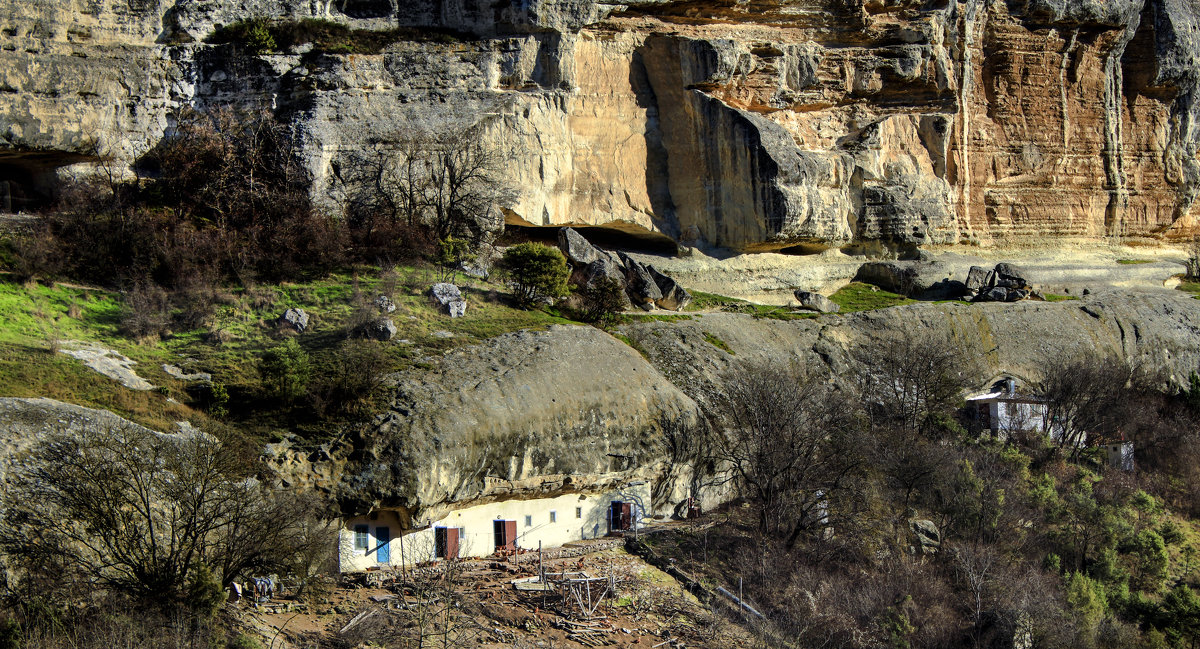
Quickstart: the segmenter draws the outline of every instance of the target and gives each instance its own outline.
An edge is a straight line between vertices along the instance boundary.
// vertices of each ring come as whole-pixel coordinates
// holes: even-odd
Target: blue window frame
[[[369,548],[369,525],[355,525],[354,530],[354,548],[360,550],[365,550]]]

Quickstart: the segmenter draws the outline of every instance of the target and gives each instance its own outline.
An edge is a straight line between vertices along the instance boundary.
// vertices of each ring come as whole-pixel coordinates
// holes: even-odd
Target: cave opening
[[[779,249],[778,253],[787,255],[798,256],[805,256],[818,255],[824,252],[830,248],[827,244],[811,242],[801,242]]]
[[[0,152],[0,213],[36,212],[50,207],[59,196],[62,181],[57,170],[64,166],[88,160],[87,156],[58,152]]]
[[[562,227],[571,227],[592,244],[603,249],[659,255],[675,255],[678,251],[678,245],[673,239],[662,234],[639,229],[635,231],[602,226],[536,226],[507,224],[499,242],[504,246],[529,241],[536,241],[547,245],[556,246],[558,233]]]

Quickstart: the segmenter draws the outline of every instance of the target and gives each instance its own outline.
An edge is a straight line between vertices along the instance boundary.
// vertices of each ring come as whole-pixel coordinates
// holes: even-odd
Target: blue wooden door
[[[376,527],[376,541],[378,544],[378,548],[376,552],[378,563],[390,563],[390,529],[387,527]]]

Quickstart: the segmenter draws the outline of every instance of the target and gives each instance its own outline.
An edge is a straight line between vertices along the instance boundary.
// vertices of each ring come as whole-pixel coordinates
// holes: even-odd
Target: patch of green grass
[[[744,300],[715,294],[693,291],[693,300],[685,307],[685,311],[711,311],[716,310],[732,313],[740,313],[759,318],[786,320],[809,319],[817,317],[816,313],[798,313],[787,307],[758,304]]]
[[[830,296],[830,300],[839,305],[842,313],[847,313],[878,309],[915,303],[916,301],[862,282],[851,282]]]
[[[216,44],[234,43],[260,54],[285,51],[291,48],[307,44],[312,46],[311,52],[333,54],[377,54],[392,43],[404,41],[415,42],[430,42],[448,44],[474,39],[470,35],[446,29],[399,27],[387,30],[352,29],[345,25],[327,20],[312,18],[276,21],[263,18],[250,18],[219,28],[206,38],[205,42]]]
[[[623,319],[628,322],[649,322],[653,321],[666,322],[675,322],[692,320],[694,316],[686,314],[629,314]]]
[[[717,310],[727,306],[739,304],[748,304],[745,300],[709,293],[698,291],[691,291],[692,299],[685,308],[685,311],[694,311]]]
[[[311,360],[313,376],[321,376],[335,366],[356,310],[382,293],[389,294],[397,309],[388,316],[398,329],[394,340],[383,344],[391,371],[429,367],[428,357],[516,330],[543,329],[556,324],[579,324],[546,310],[520,310],[509,305],[507,293],[501,285],[457,278],[469,305],[465,317],[450,319],[425,295],[436,276],[424,268],[400,267],[392,279],[382,280],[377,269],[362,269],[362,274],[342,273],[309,282],[219,290],[215,310],[206,327],[170,333],[161,340],[136,342],[120,335],[121,297],[116,293],[37,284],[22,285],[0,280],[0,396],[45,396],[86,406],[106,409],[159,429],[181,419],[204,420],[199,401],[189,401],[188,386],[164,373],[162,363],[180,364],[187,371],[207,371],[230,392],[227,420],[252,436],[273,439],[288,429],[314,439],[331,434],[349,421],[316,420],[305,403],[288,407],[268,399],[261,389],[257,363],[265,351],[294,335]],[[49,351],[67,340],[97,342],[138,362],[133,370],[164,391],[135,392],[85,367],[80,361]],[[310,328],[298,336],[275,326],[277,317],[289,307],[304,308],[310,315]],[[183,403],[171,404],[168,395]]]
[[[715,335],[706,331],[703,334],[705,340],[715,347],[732,355],[737,354],[725,342]]]
[[[1178,290],[1194,294],[1200,300],[1200,280],[1183,280],[1177,287]]]
[[[1153,260],[1143,259],[1117,259],[1116,262],[1117,264],[1128,265],[1133,265],[1153,263]]]
[[[1047,302],[1056,302],[1072,300],[1077,300],[1080,298],[1078,296],[1055,294],[1049,293],[1043,294],[1043,296]]]

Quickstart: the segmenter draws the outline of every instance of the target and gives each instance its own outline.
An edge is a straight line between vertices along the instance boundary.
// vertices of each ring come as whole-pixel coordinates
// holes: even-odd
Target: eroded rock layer
[[[596,225],[743,250],[773,249],[800,243],[839,245],[864,239],[918,245],[1113,236],[1183,237],[1196,233],[1198,72],[1200,8],[1187,0],[753,0],[514,0],[496,3],[489,0],[0,0],[0,168],[13,196],[51,193],[56,167],[107,156],[127,162],[154,145],[182,106],[264,105],[292,123],[303,136],[316,197],[336,211],[351,190],[348,170],[365,151],[386,153],[426,134],[481,124],[486,138],[513,157],[505,167],[511,190],[502,207],[509,223],[527,225]],[[395,43],[377,55],[321,54],[301,51],[251,56],[234,47],[202,43],[218,26],[255,16],[283,19],[322,18],[373,31],[408,25],[455,30],[458,40]]]

